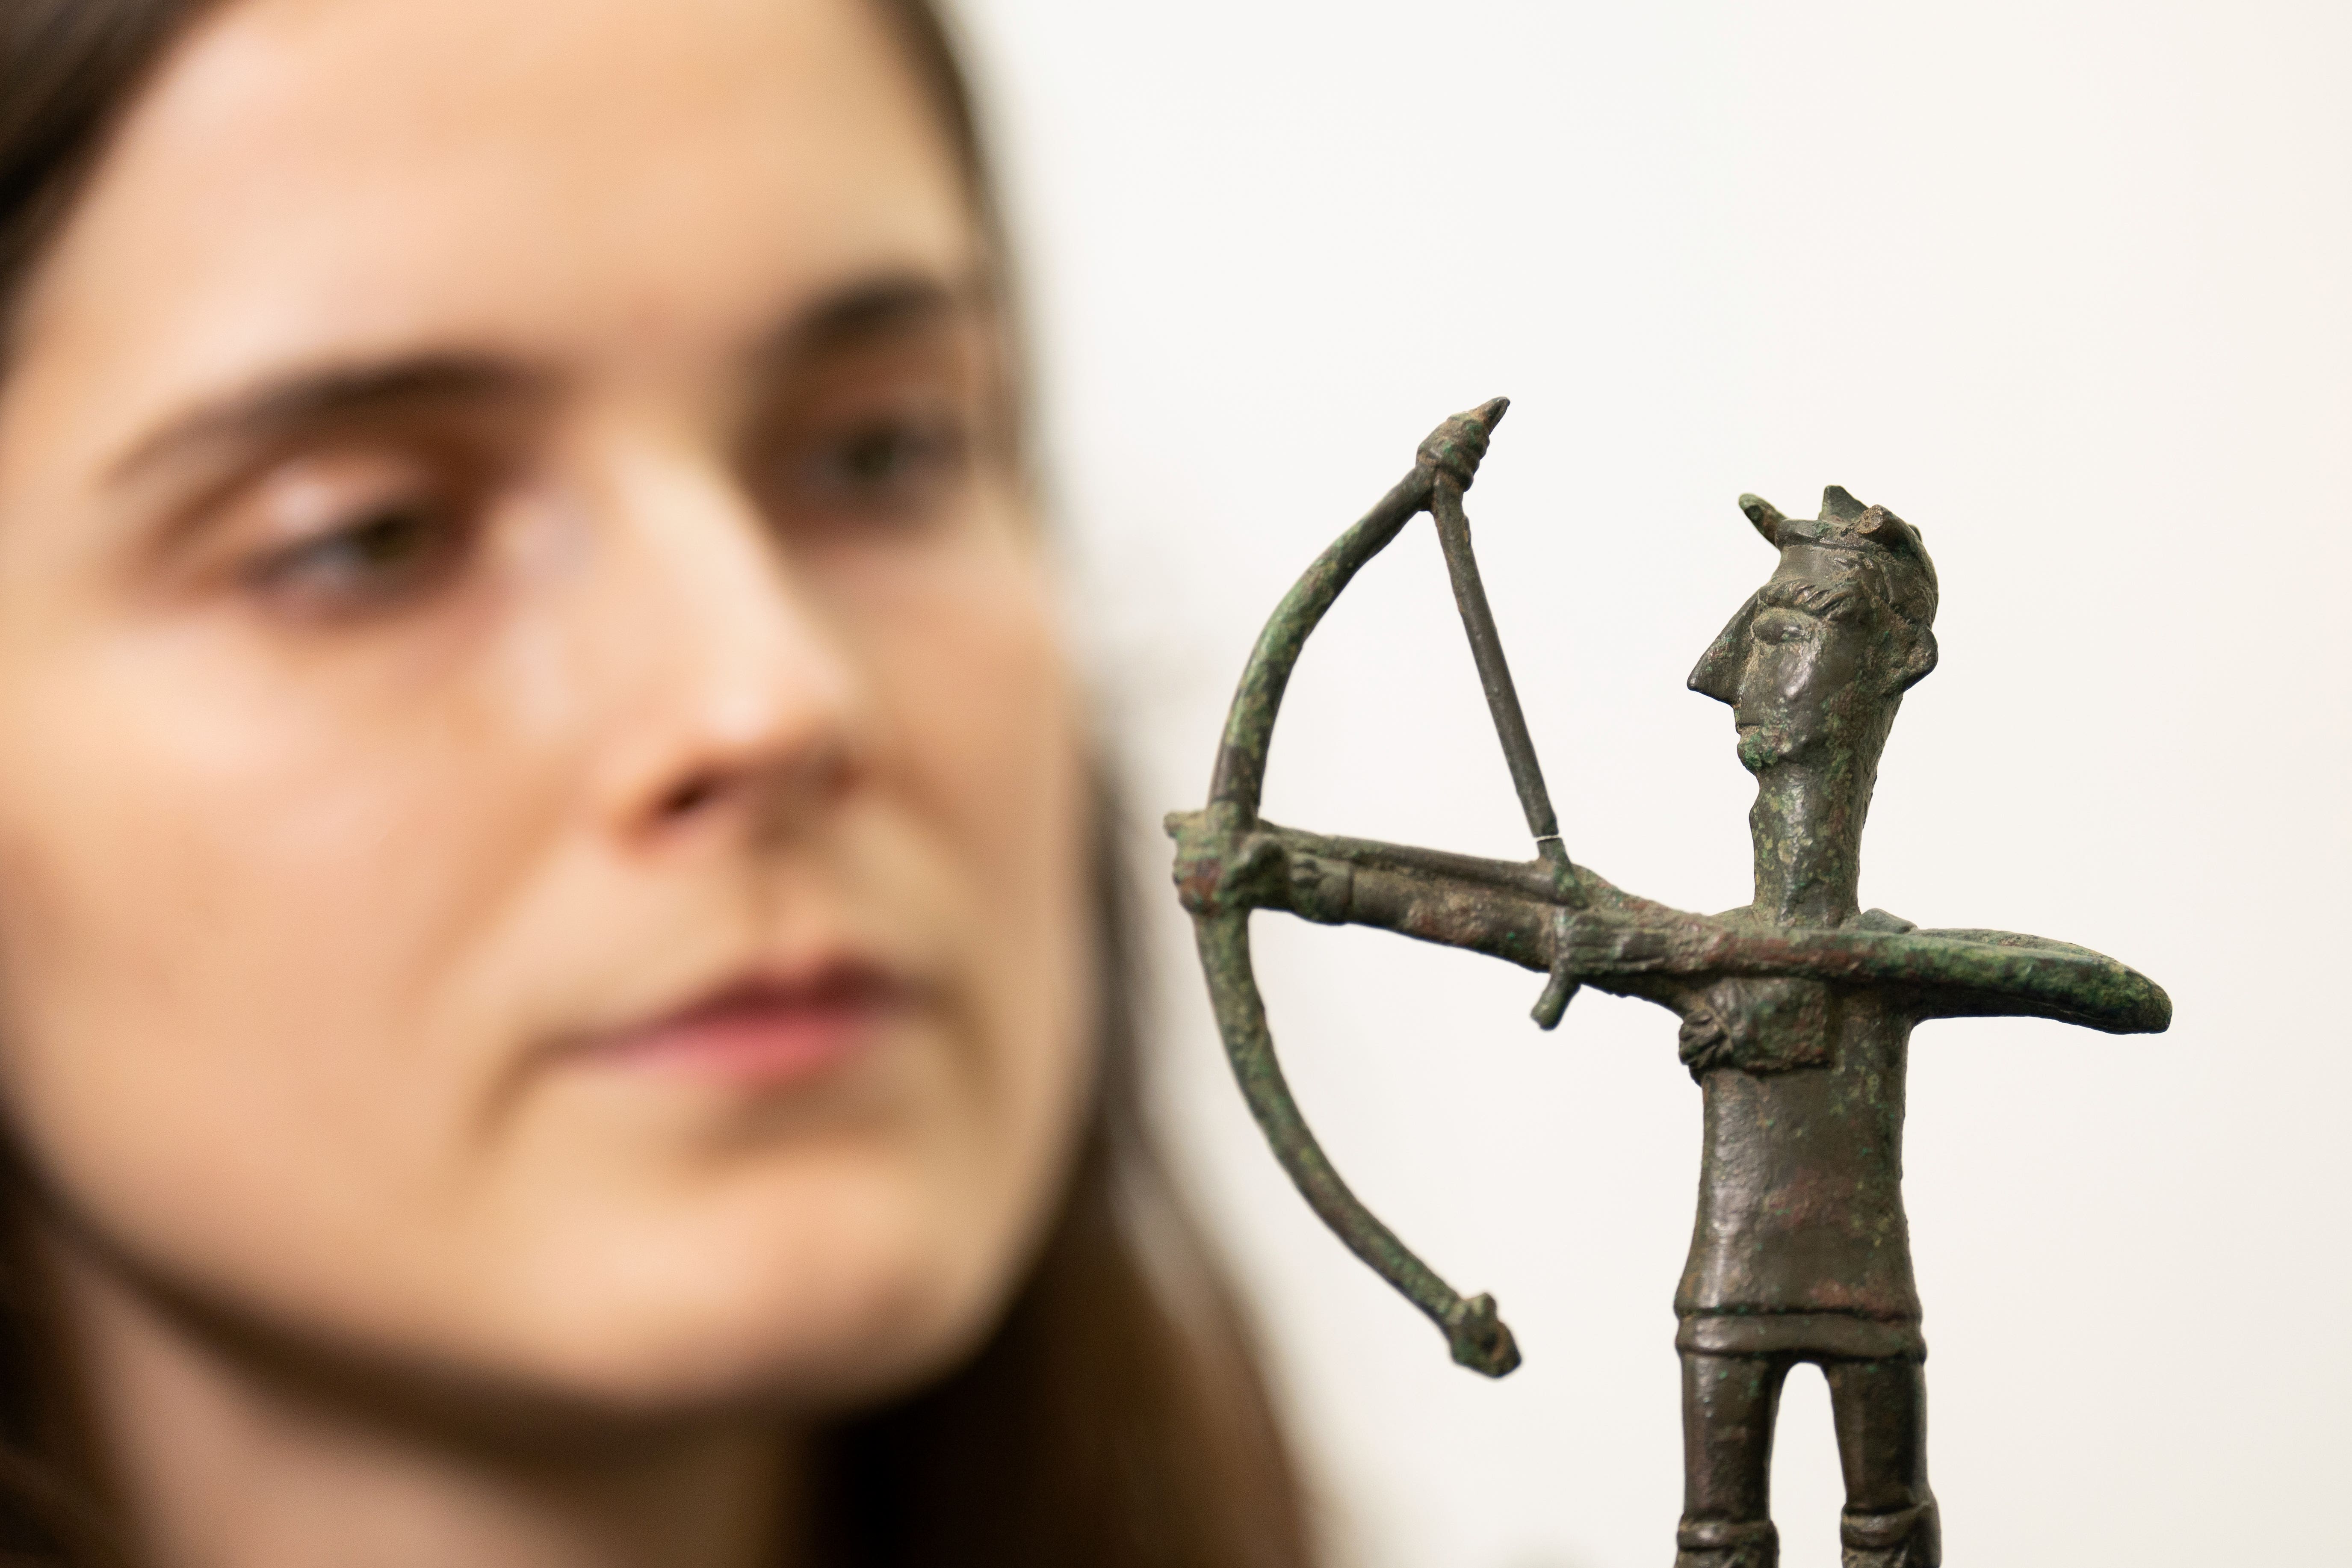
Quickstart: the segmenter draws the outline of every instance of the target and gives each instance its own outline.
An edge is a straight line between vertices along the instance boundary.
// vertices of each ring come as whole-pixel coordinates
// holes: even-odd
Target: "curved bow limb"
[[[1354,575],[1420,512],[1440,503],[1459,520],[1461,490],[1469,485],[1507,401],[1498,398],[1444,422],[1420,446],[1413,469],[1309,566],[1268,619],[1244,669],[1229,713],[1203,812],[1171,814],[1168,826],[1178,843],[1176,882],[1195,923],[1196,937],[1222,1037],[1239,1086],[1278,1161],[1318,1216],[1363,1261],[1433,1321],[1446,1336],[1454,1361],[1490,1376],[1504,1376],[1519,1363],[1519,1352],[1490,1295],[1465,1299],[1416,1256],[1347,1187],[1309,1129],[1282,1073],[1254,973],[1248,934],[1250,912],[1262,904],[1289,905],[1290,858],[1255,830],[1271,733],[1290,675],[1307,639]],[[1519,757],[1534,760],[1520,722],[1518,751],[1506,728],[1505,747],[1524,801],[1528,798]],[[1491,663],[1475,626],[1471,635],[1484,680]],[[1466,558],[1467,524],[1462,524],[1461,549]]]
[[[1357,1257],[1413,1303],[1444,1332],[1454,1361],[1491,1377],[1505,1376],[1521,1362],[1517,1348],[1490,1294],[1464,1299],[1360,1201],[1335,1169],[1299,1111],[1278,1061],[1252,965],[1247,908],[1196,916],[1196,937],[1219,1026],[1234,1074],[1255,1119],[1282,1166],[1312,1209]]]
[[[1452,479],[1455,509],[1485,454],[1492,430],[1507,408],[1508,399],[1496,398],[1445,421],[1420,445],[1413,468],[1369,511],[1321,553],[1286,595],[1260,633],[1231,705],[1212,780],[1209,805],[1235,806],[1254,823],[1259,804],[1271,734],[1289,678],[1307,639],[1359,570],[1393,540],[1414,516],[1430,508],[1439,479]]]

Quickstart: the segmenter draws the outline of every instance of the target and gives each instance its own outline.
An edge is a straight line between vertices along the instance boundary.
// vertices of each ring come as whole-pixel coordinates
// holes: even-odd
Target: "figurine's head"
[[[1734,707],[1741,762],[1753,773],[1787,761],[1828,762],[1840,752],[1871,765],[1885,737],[1903,691],[1935,668],[1937,655],[1931,626],[1938,598],[1935,572],[1917,531],[1881,506],[1865,507],[1840,487],[1830,487],[1817,520],[1790,519],[1753,494],[1740,497],[1740,506],[1760,534],[1780,551],[1778,568],[1707,649],[1689,678],[1690,688]]]

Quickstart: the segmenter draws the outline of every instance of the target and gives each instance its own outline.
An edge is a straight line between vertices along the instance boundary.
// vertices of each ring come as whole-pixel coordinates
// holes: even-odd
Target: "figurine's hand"
[[[1670,973],[1685,967],[1705,946],[1709,933],[1697,927],[1630,917],[1601,909],[1561,910],[1555,920],[1553,941],[1554,964],[1562,964],[1580,980],[1605,981]]]
[[[1344,923],[1349,917],[1354,870],[1348,862],[1302,853],[1285,844],[1279,834],[1238,824],[1230,812],[1171,812],[1164,825],[1178,845],[1173,874],[1181,901],[1192,914],[1205,916],[1248,909],[1284,909],[1318,923]]]
[[[1671,923],[1632,917],[1606,905],[1555,908],[1551,921],[1548,983],[1531,1015],[1547,1030],[1557,1026],[1571,996],[1588,980],[1615,993],[1643,995],[1674,1006],[1675,985],[1667,976],[1692,958],[1689,933]],[[1588,896],[1601,889],[1614,892],[1596,878],[1581,879]]]
[[[1195,916],[1210,916],[1233,910],[1263,907],[1276,900],[1287,872],[1287,856],[1274,837],[1259,832],[1230,808],[1214,806],[1201,812],[1171,812],[1165,819],[1166,829],[1178,845],[1173,874],[1181,903]]]

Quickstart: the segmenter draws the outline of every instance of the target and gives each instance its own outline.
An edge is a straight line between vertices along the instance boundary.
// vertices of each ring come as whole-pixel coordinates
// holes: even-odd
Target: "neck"
[[[286,1568],[328,1563],[364,1565],[426,1563],[457,1568],[772,1568],[792,1531],[795,1448],[772,1423],[738,1418],[604,1436],[568,1429],[543,1441],[479,1437],[403,1417],[262,1368],[104,1265],[65,1256],[58,1265],[91,1426],[113,1494],[123,1502],[139,1561],[165,1568]]]
[[[1754,849],[1755,911],[1778,925],[1836,926],[1858,912],[1860,837],[1874,781],[1875,759],[1840,752],[1824,762],[1788,761],[1774,763],[1759,774],[1759,794],[1749,816]]]

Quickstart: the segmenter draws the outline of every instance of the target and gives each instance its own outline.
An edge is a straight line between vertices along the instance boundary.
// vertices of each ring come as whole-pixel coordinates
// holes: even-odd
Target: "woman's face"
[[[241,0],[194,32],[143,95],[27,295],[0,414],[0,1097],[82,1266],[272,1337],[406,1371],[648,1413],[757,1397],[822,1406],[919,1376],[980,1331],[1044,1223],[1087,1091],[1091,1006],[1085,768],[1037,548],[1005,457],[984,259],[945,133],[878,14],[855,0]]]

